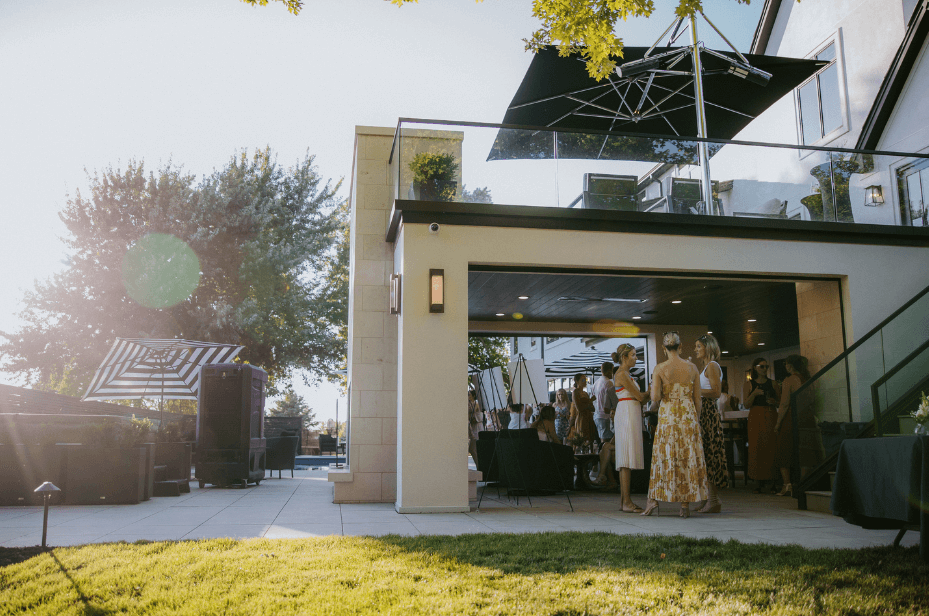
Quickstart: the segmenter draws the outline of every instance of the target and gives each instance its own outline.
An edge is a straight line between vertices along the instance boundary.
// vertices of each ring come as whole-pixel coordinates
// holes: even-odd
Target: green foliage
[[[320,309],[320,321],[334,336],[334,343],[338,348],[336,360],[327,366],[326,374],[329,381],[340,385],[344,394],[347,386],[347,378],[345,374],[336,374],[335,370],[347,370],[349,274],[350,264],[350,221],[348,200],[343,200],[334,212],[338,227],[335,234],[335,245],[333,257],[327,261],[323,275],[323,281],[317,304]]]
[[[413,183],[420,188],[420,199],[434,201],[454,201],[457,190],[457,173],[460,166],[453,154],[449,153],[436,153],[422,152],[414,155],[409,164],[409,168],[413,173]]]
[[[166,422],[159,427],[155,435],[156,442],[172,443],[177,442],[192,442],[196,440],[196,424],[194,418],[189,417],[182,420]]]
[[[108,419],[91,423],[81,427],[78,442],[90,446],[98,448],[135,448],[146,442],[151,442],[151,432],[154,425],[152,421],[147,419],[138,419],[134,417],[128,421]]]
[[[288,386],[284,391],[284,395],[282,399],[277,401],[273,407],[267,409],[268,416],[277,417],[298,417],[302,418],[303,427],[310,429],[321,423],[316,420],[316,415],[303,397],[296,394],[292,387]]]
[[[673,536],[616,535],[602,532],[543,533],[400,537],[325,537],[285,540],[254,539],[112,543],[38,551],[0,547],[0,592],[4,612],[46,614],[305,614],[645,614],[663,616],[683,614],[796,615],[846,615],[925,614],[929,608],[925,582],[929,567],[919,559],[918,547],[851,550],[810,550],[797,546],[764,545]]]
[[[334,211],[341,205],[335,195],[340,185],[320,178],[309,155],[290,169],[279,166],[268,148],[249,155],[244,151],[232,157],[223,169],[199,180],[169,162],[156,172],[147,172],[142,162],[130,161],[124,170],[108,168],[91,176],[88,198],[78,191],[59,215],[69,231],[70,266],[25,294],[21,329],[16,333],[0,332],[7,340],[0,345],[0,368],[25,376],[27,381],[55,391],[81,394],[116,337],[183,338],[245,345],[239,360],[262,367],[270,374],[272,395],[275,381],[288,378],[294,369],[308,370],[312,381],[328,374],[344,362],[345,342],[337,336],[347,313],[332,309],[333,292],[320,282],[330,263],[342,220]],[[123,279],[125,255],[153,234],[171,235],[190,249],[199,261],[199,283],[189,296],[168,306],[139,303],[128,293]],[[165,260],[137,260],[164,267]],[[160,274],[151,278],[164,287],[166,278]],[[336,299],[347,304],[347,292]]]
[[[459,201],[466,203],[485,203],[489,204],[493,203],[492,196],[489,188],[485,187],[480,187],[476,188],[472,191],[467,190],[467,186],[462,185],[462,194]]]
[[[294,15],[298,15],[303,6],[303,0],[275,0],[283,3],[286,7],[288,11]],[[269,0],[241,0],[241,1],[254,6],[266,6],[269,4]]]
[[[508,370],[509,357],[508,346],[508,337],[470,336],[468,340],[468,363],[482,370],[489,369],[498,366],[502,368],[504,385],[509,387]]]

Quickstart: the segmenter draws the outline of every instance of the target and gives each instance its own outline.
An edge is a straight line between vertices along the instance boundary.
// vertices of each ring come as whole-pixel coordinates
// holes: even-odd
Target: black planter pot
[[[145,447],[126,449],[109,448],[105,449],[82,445],[68,447],[65,456],[65,504],[73,505],[92,504],[137,504],[144,498],[148,457]]]
[[[63,461],[63,448],[53,445],[31,445],[15,444],[13,445],[0,445],[0,506],[21,505],[38,505],[43,503],[42,496],[35,494],[34,490],[46,480],[63,490],[64,482],[62,465]],[[61,499],[60,493],[53,493],[50,503],[54,504]]]
[[[193,443],[187,442],[160,442],[155,444],[155,462],[157,478],[154,487],[154,496],[178,496],[182,493],[186,493],[190,491],[189,483],[191,475],[192,461],[192,451]]]

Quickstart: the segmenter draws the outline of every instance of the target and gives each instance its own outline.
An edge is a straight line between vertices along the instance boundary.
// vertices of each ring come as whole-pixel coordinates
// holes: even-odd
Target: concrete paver
[[[295,477],[262,481],[262,485],[245,488],[198,488],[194,482],[190,495],[156,498],[137,505],[52,506],[49,516],[48,543],[57,546],[120,541],[197,539],[218,537],[283,539],[335,535],[414,535],[583,531],[649,535],[683,535],[696,538],[734,539],[745,543],[796,544],[814,548],[854,548],[891,544],[897,531],[869,531],[847,524],[841,518],[818,512],[797,510],[795,499],[752,494],[749,488],[733,488],[723,492],[724,511],[720,514],[692,514],[688,520],[679,518],[677,504],[662,504],[657,516],[645,517],[620,511],[618,493],[571,493],[570,499],[560,496],[511,499],[494,488],[486,489],[478,509],[475,500],[469,513],[399,514],[391,503],[332,504],[333,490],[324,470],[295,471]],[[42,507],[0,507],[0,546],[33,546],[41,542]],[[902,545],[918,545],[918,532],[905,535]],[[646,497],[634,494],[633,499],[642,507]]]

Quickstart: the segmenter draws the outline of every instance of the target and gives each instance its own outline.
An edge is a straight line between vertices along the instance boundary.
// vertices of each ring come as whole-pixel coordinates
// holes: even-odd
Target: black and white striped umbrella
[[[231,362],[244,347],[235,345],[173,339],[142,339],[118,338],[96,372],[82,400],[98,401],[141,398],[148,397],[179,400],[197,400],[200,381],[201,368],[206,365]]]
[[[547,378],[564,378],[571,377],[578,373],[585,373],[598,374],[602,363],[611,361],[611,351],[599,350],[591,348],[561,359],[546,362],[545,373]],[[645,375],[645,364],[639,360],[630,373],[633,378],[639,378]],[[637,347],[636,351],[641,358],[644,347]]]

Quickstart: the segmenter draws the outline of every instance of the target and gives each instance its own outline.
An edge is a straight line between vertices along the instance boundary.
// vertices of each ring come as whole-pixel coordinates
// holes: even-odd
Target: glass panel
[[[834,44],[830,44],[830,45],[816,56],[816,59],[821,61],[830,62],[836,58],[835,48]]]
[[[823,135],[843,126],[839,89],[838,65],[834,63],[821,72],[818,78],[820,90],[820,99],[822,110]]]
[[[712,208],[703,203],[697,141],[675,138],[520,129],[440,123],[403,122],[390,172],[396,195],[402,199],[628,211],[656,214],[676,213],[788,220],[797,225],[810,221],[834,221],[886,225],[898,224],[890,202],[880,207],[866,207],[866,187],[882,186],[888,197],[897,175],[890,170],[900,168],[901,157],[876,154],[860,154],[758,144],[707,143],[714,204]],[[915,154],[908,157],[909,171],[900,172],[901,191],[906,189],[905,174],[924,167],[929,175],[929,161]],[[929,181],[918,190],[929,189]]]
[[[802,135],[804,144],[812,144],[823,136],[820,121],[816,79],[813,79],[799,89],[799,99]]]

